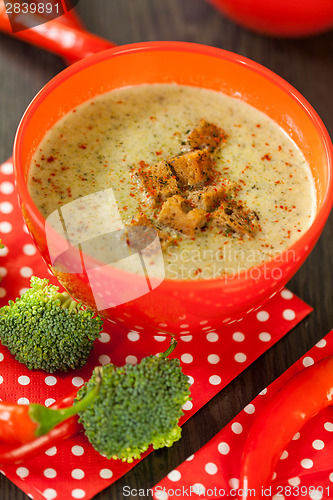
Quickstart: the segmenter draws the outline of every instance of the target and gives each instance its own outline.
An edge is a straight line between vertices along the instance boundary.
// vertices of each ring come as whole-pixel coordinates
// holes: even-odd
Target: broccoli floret
[[[93,346],[94,340],[99,337],[103,324],[102,319],[93,311],[73,300],[67,292],[59,293],[59,287],[49,284],[49,280],[31,277],[31,286],[22,296],[14,301],[10,300],[7,306],[0,308],[0,336],[2,344],[6,346],[19,362],[23,363],[30,369],[40,369],[51,373],[57,370],[62,371],[79,368],[84,365]]]
[[[111,363],[102,367],[102,383],[99,394],[91,405],[80,413],[80,421],[84,427],[87,438],[95,449],[108,458],[118,459],[129,462],[139,458],[151,445],[156,449],[166,446],[170,446],[181,437],[181,429],[178,423],[183,413],[182,407],[190,398],[188,377],[182,371],[178,359],[169,359],[164,356],[168,353],[157,356],[149,356],[142,359],[140,363],[134,365],[128,364],[121,367],[116,367]],[[78,392],[78,400],[82,399],[85,395],[95,384],[95,374]]]

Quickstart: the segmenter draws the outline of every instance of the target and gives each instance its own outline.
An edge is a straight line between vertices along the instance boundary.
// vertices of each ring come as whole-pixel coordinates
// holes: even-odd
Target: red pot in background
[[[285,37],[300,37],[317,34],[333,28],[333,0],[224,0],[207,0],[214,6],[224,14],[241,25],[254,31],[267,35]]]

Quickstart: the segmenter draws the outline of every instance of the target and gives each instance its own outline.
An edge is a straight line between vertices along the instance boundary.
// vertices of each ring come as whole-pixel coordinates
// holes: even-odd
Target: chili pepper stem
[[[30,404],[29,415],[31,419],[37,424],[37,428],[35,432],[35,436],[38,437],[46,434],[59,424],[82,411],[94,400],[98,393],[102,382],[102,376],[101,367],[95,367],[96,379],[96,384],[92,390],[81,400],[69,407],[55,410],[56,409],[48,408],[39,404]]]

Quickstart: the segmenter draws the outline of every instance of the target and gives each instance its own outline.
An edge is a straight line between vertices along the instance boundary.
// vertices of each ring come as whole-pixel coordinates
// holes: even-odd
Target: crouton
[[[237,187],[236,183],[231,181],[227,179],[223,179],[219,184],[207,186],[199,190],[191,191],[188,196],[188,198],[191,202],[194,205],[198,208],[203,209],[208,212],[215,210],[220,204],[221,200],[226,200],[235,194]]]
[[[178,193],[178,186],[176,178],[173,174],[170,167],[166,161],[163,160],[153,165],[149,165],[144,162],[140,162],[140,166],[135,170],[133,171],[133,175],[139,179],[147,193],[148,196],[153,205],[155,205],[166,200],[168,197]]]
[[[132,226],[130,230],[130,243],[133,248],[136,246],[141,250],[152,242],[152,235],[153,237],[152,229],[154,229],[156,236],[156,232],[159,238],[162,251],[166,249],[170,245],[175,242],[175,238],[165,231],[161,229],[156,227],[153,222],[144,214],[140,214],[137,219],[133,219],[130,224]]]
[[[169,160],[169,163],[174,170],[181,184],[191,186],[197,185],[208,180],[211,172],[212,161],[208,151],[195,150],[175,157]]]
[[[257,214],[235,200],[222,202],[218,208],[211,214],[214,221],[217,225],[219,227],[227,232],[236,233],[243,235],[247,234],[248,236],[253,237],[256,232],[260,229],[259,218]]]
[[[207,221],[207,214],[205,210],[196,208],[194,209],[189,209],[184,198],[179,195],[174,195],[166,200],[163,204],[161,210],[158,215],[158,222],[164,225],[181,232],[187,236],[194,237],[197,230],[204,226]]]
[[[189,145],[192,149],[208,150],[210,153],[214,152],[219,146],[221,142],[225,142],[227,138],[227,134],[220,128],[214,124],[208,122],[204,119],[201,119],[197,125],[190,133],[188,136],[187,141]]]

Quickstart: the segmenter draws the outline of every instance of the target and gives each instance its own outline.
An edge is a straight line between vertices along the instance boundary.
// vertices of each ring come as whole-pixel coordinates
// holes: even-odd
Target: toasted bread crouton
[[[221,142],[225,142],[227,138],[227,134],[220,128],[214,124],[208,122],[204,119],[201,119],[197,125],[190,133],[188,136],[187,141],[192,149],[199,149],[203,150],[206,149],[211,153],[215,151],[219,146]]]
[[[207,221],[207,214],[205,210],[196,208],[191,210],[187,210],[186,200],[181,195],[174,195],[166,200],[163,204],[161,210],[158,215],[158,222],[181,232],[187,236],[194,237],[197,230],[204,226]]]
[[[166,249],[169,245],[175,242],[175,238],[174,238],[169,234],[165,231],[156,227],[153,222],[144,214],[140,214],[137,219],[133,219],[130,224],[131,226],[131,243],[133,247],[132,241],[137,242],[133,244],[136,245],[141,249],[150,244],[152,235],[152,230],[149,228],[153,228],[157,234],[159,238],[162,251]],[[134,230],[137,229],[137,231]]]
[[[204,187],[201,189],[190,192],[188,198],[197,208],[203,209],[208,212],[215,210],[219,206],[221,201],[229,199],[230,197],[234,195],[237,187],[236,183],[231,181],[227,179],[224,179],[218,184]]]
[[[197,185],[208,180],[211,172],[211,158],[208,151],[195,150],[175,157],[169,160],[169,164],[172,166],[181,184],[191,186]]]
[[[155,205],[166,200],[170,196],[175,195],[178,191],[178,186],[177,181],[170,168],[170,167],[166,161],[163,160],[153,165],[149,165],[144,162],[140,162],[140,165],[133,173],[140,181],[145,189],[148,196]]]
[[[260,226],[258,222],[259,218],[257,214],[242,205],[235,200],[224,202],[222,202],[218,208],[212,213],[213,220],[219,227],[227,232],[237,233],[243,235],[247,234],[248,236],[253,237],[255,233],[259,230]]]

